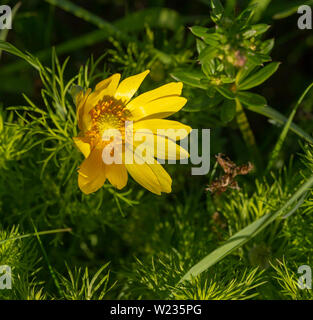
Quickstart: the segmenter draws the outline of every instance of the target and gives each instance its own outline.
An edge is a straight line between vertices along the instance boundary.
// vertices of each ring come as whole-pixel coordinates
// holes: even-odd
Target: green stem
[[[251,128],[248,120],[242,105],[238,99],[236,99],[236,117],[237,123],[242,134],[244,140],[252,155],[255,160],[257,167],[261,166],[260,160],[260,156],[259,151],[257,147],[255,137]]]

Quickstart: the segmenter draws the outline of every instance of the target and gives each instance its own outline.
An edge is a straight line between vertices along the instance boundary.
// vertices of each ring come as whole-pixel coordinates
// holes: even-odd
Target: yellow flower
[[[164,139],[167,147],[165,152],[156,158],[169,159],[188,158],[189,154],[174,142],[190,134],[191,128],[176,121],[162,119],[180,110],[188,100],[180,96],[182,89],[182,83],[170,83],[140,95],[131,100],[149,71],[148,70],[137,75],[129,77],[119,83],[121,74],[115,74],[97,84],[94,91],[89,89],[85,92],[81,92],[76,96],[77,116],[80,133],[78,137],[73,138],[80,151],[84,154],[85,158],[78,171],[78,183],[80,188],[85,194],[89,194],[101,188],[107,179],[115,188],[122,189],[127,184],[128,173],[142,186],[152,192],[159,195],[163,192],[171,192],[172,179],[155,158],[156,154],[156,148],[153,143],[145,156],[152,158],[152,161],[145,162],[140,164],[140,154],[133,151],[134,163],[129,163],[123,160],[120,164],[116,163],[108,164],[103,161],[103,151],[108,142],[103,140],[103,134],[105,130],[117,129],[121,133],[124,156],[125,152],[125,142],[126,138],[125,123],[132,122],[132,129],[134,133],[143,132],[147,129],[151,130],[154,139]],[[186,132],[185,136],[161,136],[156,133],[160,129],[182,129]]]

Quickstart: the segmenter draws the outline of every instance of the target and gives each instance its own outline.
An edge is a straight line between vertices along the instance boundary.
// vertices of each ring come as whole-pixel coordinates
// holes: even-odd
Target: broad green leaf
[[[209,108],[213,108],[220,104],[224,99],[220,94],[215,94],[215,95],[209,98],[205,96],[202,98],[191,100],[187,102],[183,109],[183,112],[197,112],[202,110],[206,110],[206,112]]]
[[[235,94],[229,89],[223,86],[216,86],[215,89],[223,96],[228,99],[233,100],[236,98]]]
[[[256,65],[262,65],[263,63],[271,61],[271,57],[269,55],[257,53],[250,51],[248,51],[247,54],[248,61],[250,61]]]
[[[215,58],[218,52],[217,48],[216,48],[209,46],[205,48],[200,52],[199,59],[201,62],[205,62],[205,60],[209,60]]]
[[[260,48],[261,52],[262,53],[266,55],[270,54],[270,53],[272,50],[274,46],[275,42],[274,38],[270,39],[269,39],[263,42],[262,43]]]
[[[239,71],[236,77],[236,85],[238,85],[240,83],[249,76],[252,72],[253,71],[257,68],[257,65],[256,65],[250,61],[248,61],[244,67]]]
[[[175,80],[180,81],[181,81],[186,84],[191,86],[203,89],[207,89],[207,85],[205,85],[201,83],[201,78],[202,80],[204,76],[202,72],[201,71],[189,70],[191,71],[183,70],[176,70],[170,74]]]
[[[194,26],[189,28],[194,35],[201,38],[205,36],[208,33],[209,29],[201,26]]]
[[[196,46],[198,54],[201,55],[199,54],[203,51],[202,50],[206,48],[206,44],[201,40],[200,39],[196,39]]]
[[[221,112],[220,116],[222,121],[225,123],[229,122],[233,120],[236,114],[236,104],[235,100],[225,100],[221,107]]]
[[[244,31],[243,37],[246,39],[248,39],[252,37],[256,37],[266,32],[270,27],[269,25],[265,24],[259,24],[251,26],[251,29],[250,29],[245,32]]]
[[[267,103],[266,99],[262,96],[254,93],[248,92],[243,92],[239,91],[236,96],[242,104],[250,106],[266,106],[267,104]]]
[[[294,194],[278,211],[265,215],[241,230],[231,237],[222,245],[218,248],[209,254],[203,259],[195,265],[181,278],[180,282],[191,279],[191,277],[195,277],[197,276],[224,258],[235,250],[241,247],[250,240],[252,239],[274,221],[281,216],[282,212],[287,214],[294,209],[292,208],[290,209],[304,193],[306,193],[308,189],[312,187],[313,183],[313,176],[311,176]]]
[[[208,77],[206,78],[210,78],[215,72],[215,66],[214,61],[210,60],[209,61],[202,63],[201,66],[202,72]]]
[[[215,47],[219,45],[220,44],[219,39],[220,41],[220,38],[218,34],[208,34],[203,36],[203,41],[207,44],[211,46],[214,46]]]
[[[277,70],[280,64],[281,63],[275,62],[269,64],[264,67],[259,71],[255,73],[251,76],[247,78],[243,81],[239,82],[238,86],[237,86],[239,90],[248,90],[257,86],[263,83],[264,82],[274,74]]]

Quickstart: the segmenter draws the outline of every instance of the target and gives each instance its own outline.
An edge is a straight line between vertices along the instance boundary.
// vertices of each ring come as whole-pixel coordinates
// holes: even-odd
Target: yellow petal
[[[78,107],[80,103],[85,95],[84,91],[83,90],[81,91],[76,95],[75,100],[76,107],[78,110]]]
[[[73,139],[76,145],[80,151],[84,154],[85,158],[87,158],[89,156],[91,147],[90,148],[89,140],[88,138],[80,137],[74,137]]]
[[[112,90],[115,86],[115,91],[117,87],[120,80],[121,75],[117,73],[118,74],[114,74],[110,77],[98,83],[95,88],[95,91],[101,90],[108,89]],[[113,95],[112,96],[116,93],[111,91],[109,95]]]
[[[76,112],[77,116],[78,126],[80,130],[83,130],[82,123],[82,118],[84,107],[88,97],[90,94],[92,90],[89,87],[85,93],[82,93],[84,92],[79,93],[76,99],[76,104],[77,108]]]
[[[105,176],[105,165],[102,160],[102,150],[95,148],[91,152],[88,158],[85,159],[81,165],[78,172],[79,173],[78,178],[78,183],[80,190],[86,194],[93,193],[103,186],[106,179]]]
[[[145,119],[145,120],[154,118],[165,118],[177,112],[186,104],[187,100],[186,98],[175,96],[171,97],[166,97],[154,100],[148,103],[136,108],[132,111],[132,115],[130,120],[137,121],[141,119]]]
[[[123,164],[114,164],[114,163],[110,165],[106,165],[106,176],[110,183],[119,190],[125,187],[127,183],[128,177],[127,171],[125,165]]]
[[[150,133],[157,134],[159,131],[159,135],[163,135],[162,131],[165,130],[165,133],[168,138],[174,140],[179,140],[183,139],[191,132],[192,128],[177,121],[170,120],[156,119],[151,119],[147,120],[143,120],[138,122],[133,123],[133,128],[134,132],[145,133]]]
[[[113,74],[112,76],[107,79],[104,80],[97,84],[96,89],[95,91],[90,94],[86,100],[84,107],[82,111],[82,127],[85,131],[90,129],[91,123],[91,118],[89,113],[97,104],[97,103],[105,97],[114,97],[120,78],[120,74]]]
[[[124,102],[122,103],[127,103],[133,96],[136,92],[147,75],[147,74],[151,71],[147,70],[141,73],[127,78],[120,83],[117,89],[115,94],[115,98],[119,100],[120,99]]]
[[[159,163],[154,163],[156,164],[149,165],[151,169],[156,176],[160,184],[161,188],[161,192],[170,193],[172,190],[171,186],[172,184],[172,180],[168,173],[166,171]]]
[[[170,139],[158,135],[154,135],[152,140],[148,135],[146,139],[144,138],[145,134],[144,133],[141,141],[136,141],[135,142],[136,133],[134,136],[134,142],[133,142],[135,149],[139,153],[143,156],[145,156],[143,150],[145,149],[146,153],[150,156],[160,159],[174,160],[185,159],[189,158],[189,153],[183,148]],[[137,135],[138,140],[141,134]]]
[[[151,192],[160,195],[162,191],[167,193],[171,192],[171,185],[172,181],[169,175],[159,163],[155,159],[154,164],[146,164],[148,163],[140,164],[135,163],[141,160],[139,156],[135,152],[134,157],[134,163],[125,165],[129,173],[137,183],[138,183]]]
[[[138,107],[140,107],[152,101],[163,97],[172,96],[180,96],[181,94],[183,85],[182,82],[172,82],[158,88],[144,93],[135,98],[128,103],[127,108],[131,111]]]

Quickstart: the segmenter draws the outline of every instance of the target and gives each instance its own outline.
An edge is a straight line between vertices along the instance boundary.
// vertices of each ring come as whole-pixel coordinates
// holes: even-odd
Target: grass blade
[[[280,124],[284,124],[289,120],[286,117],[276,110],[269,106],[245,106],[245,108],[256,113],[263,115],[275,121]],[[313,144],[313,137],[307,133],[302,129],[300,127],[293,123],[291,123],[290,126],[290,130],[292,131],[300,137],[304,139],[308,142],[312,144]]]
[[[253,238],[276,219],[285,211],[299,199],[313,184],[313,176],[311,176],[295,193],[278,211],[265,215],[238,232],[230,238],[221,246],[212,252],[194,266],[181,278],[180,282],[191,279],[191,277],[195,277],[215,264],[224,258],[232,252],[242,246],[247,242]],[[290,208],[286,215],[294,209]]]
[[[284,127],[274,148],[271,154],[271,156],[267,167],[267,171],[269,171],[270,170],[277,159],[283,144],[285,140],[291,125],[293,119],[299,106],[300,105],[307,94],[313,86],[313,83],[311,83],[304,92],[301,96],[297,102],[290,115],[287,122],[286,122]]]

